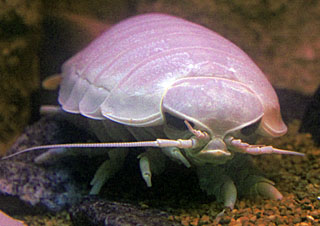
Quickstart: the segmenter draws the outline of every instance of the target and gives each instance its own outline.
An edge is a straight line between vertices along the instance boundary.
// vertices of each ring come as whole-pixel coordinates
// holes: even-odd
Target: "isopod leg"
[[[233,210],[237,197],[237,191],[236,187],[234,183],[230,177],[226,175],[224,169],[217,166],[213,166],[205,165],[206,166],[201,166],[197,168],[198,176],[201,189],[205,191],[209,195],[214,195],[217,199],[217,201],[222,202],[226,208],[227,207]]]
[[[98,169],[95,174],[94,177],[90,183],[92,186],[90,193],[92,195],[98,194],[100,191],[102,187],[108,180],[109,179],[115,175],[122,166],[125,158],[127,154],[127,149],[118,149],[114,150],[108,151],[109,159],[103,162]]]
[[[237,196],[237,192],[236,187],[234,183],[230,178],[226,176],[223,180],[223,183],[219,191],[217,199],[223,203],[225,207],[230,207],[228,208],[233,209],[236,201]]]
[[[181,152],[179,148],[171,147],[167,147],[169,148],[162,148],[163,152],[170,158],[180,163],[182,163],[188,168],[192,167],[191,166],[191,165],[184,155]]]
[[[246,179],[246,184],[247,190],[250,194],[249,195],[253,196],[258,195],[268,199],[277,200],[281,200],[283,196],[282,195],[274,186],[274,182],[271,181],[261,176],[251,175]]]
[[[265,198],[270,199],[277,200],[282,199],[282,195],[274,186],[275,183],[263,177],[252,161],[251,156],[245,155],[239,154],[241,155],[235,155],[231,163],[226,167],[228,172],[226,173],[231,177],[232,177],[235,182],[237,186],[239,195],[242,196],[254,196],[259,195]]]
[[[41,154],[35,158],[34,162],[37,164],[43,164],[57,161],[60,159],[69,155],[71,151],[65,148],[57,148],[55,149],[50,149],[47,151]]]
[[[281,193],[271,184],[264,182],[260,182],[256,184],[255,187],[258,194],[268,199],[279,200],[281,200],[283,197]]]
[[[152,180],[151,182],[152,173],[150,167],[150,163],[149,159],[146,155],[142,155],[142,154],[138,156],[139,160],[140,169],[142,177],[146,183],[146,184],[148,187],[152,187]]]
[[[158,149],[152,148],[147,148],[147,151],[143,153],[138,156],[139,160],[141,174],[146,183],[148,187],[152,187],[152,180],[151,182],[152,174],[152,173],[159,174],[165,169],[165,157]]]

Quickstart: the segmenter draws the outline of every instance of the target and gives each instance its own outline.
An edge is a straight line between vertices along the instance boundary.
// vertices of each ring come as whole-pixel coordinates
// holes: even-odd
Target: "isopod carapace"
[[[91,128],[102,142],[108,142],[107,138],[120,141],[128,141],[129,134],[133,135],[138,142],[116,143],[105,143],[98,146],[115,147],[144,146],[146,151],[138,156],[142,175],[148,186],[152,185],[151,181],[152,173],[161,173],[164,169],[166,160],[171,159],[197,170],[201,188],[209,194],[213,194],[227,206],[233,209],[237,194],[234,179],[225,168],[246,154],[256,155],[273,153],[303,155],[299,153],[278,149],[268,146],[247,144],[252,137],[263,136],[277,137],[286,133],[287,129],[281,118],[279,103],[275,91],[262,72],[244,52],[231,42],[214,32],[204,27],[177,17],[155,13],[129,18],[113,26],[63,65],[62,70],[62,81],[59,94],[59,102],[65,112],[80,114],[86,118]],[[108,160],[101,165],[92,181],[93,187],[90,193],[98,193],[104,183],[115,174],[122,164],[127,152],[126,148],[110,149]],[[280,199],[283,195],[274,187],[272,182],[262,177],[250,175],[247,178],[248,189],[273,199]],[[54,148],[50,151],[37,158],[39,162],[50,154],[55,154],[54,147],[86,147],[97,146],[97,144],[76,144],[74,145],[52,145],[28,149]],[[151,139],[155,142],[139,142]]]
[[[164,120],[163,114],[159,108],[163,95],[173,81],[187,77],[204,77],[223,78],[243,83],[256,94],[264,108],[260,132],[274,136],[283,135],[287,130],[281,118],[279,105],[277,97],[272,87],[261,71],[244,52],[232,43],[211,30],[179,18],[161,14],[147,14],[131,18],[119,23],[107,31],[83,50],[64,64],[62,72],[64,79],[60,90],[59,101],[65,111],[72,112],[77,112],[94,119],[109,118],[120,123],[137,126],[151,126],[163,124]],[[241,95],[237,99],[241,104]]]

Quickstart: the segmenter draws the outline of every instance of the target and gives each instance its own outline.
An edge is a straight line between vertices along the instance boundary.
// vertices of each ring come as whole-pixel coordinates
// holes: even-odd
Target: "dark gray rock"
[[[0,201],[1,205],[0,208],[9,212],[14,213],[25,212],[26,209],[20,205],[16,206],[9,204],[4,206],[5,200],[10,200],[10,197],[14,199],[18,196],[20,200],[25,202],[26,206],[33,207],[27,210],[37,212],[44,208],[54,211],[58,211],[65,207],[78,202],[84,192],[80,184],[76,183],[67,170],[51,168],[52,169],[46,169],[29,163],[7,160],[0,163]]]
[[[34,164],[33,159],[44,151],[35,151],[22,154],[5,160],[1,160],[0,167],[0,201],[1,205],[0,208],[9,212],[24,212],[28,210],[37,212],[45,209],[53,211],[58,211],[81,200],[82,195],[88,192],[81,180],[75,176],[73,167],[67,167],[63,162],[54,164],[47,166]],[[57,120],[53,117],[45,117],[33,125],[27,128],[23,134],[19,137],[7,154],[11,154],[28,147],[39,145],[72,141],[77,138],[69,136],[71,133],[79,135],[79,133],[73,131],[73,127],[65,121],[61,120]],[[10,205],[10,200],[19,198],[25,205]],[[34,208],[25,208],[25,206],[31,206]]]
[[[96,197],[90,197],[86,197],[79,205],[73,206],[70,210],[70,214],[74,225],[80,226],[84,225],[89,226],[103,226],[101,225],[110,226],[123,226],[146,225],[151,226],[155,225],[160,226],[180,225],[181,224],[168,220],[168,214],[164,212],[154,209],[147,209],[136,206],[131,204],[125,203],[113,202],[106,200],[100,199]]]

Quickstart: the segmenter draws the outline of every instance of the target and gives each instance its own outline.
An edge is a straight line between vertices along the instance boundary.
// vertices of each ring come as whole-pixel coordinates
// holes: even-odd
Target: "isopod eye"
[[[188,130],[188,129],[184,121],[184,119],[181,119],[174,116],[168,113],[165,113],[165,117],[167,126],[174,129],[184,131],[184,130]],[[194,125],[191,121],[190,123],[193,128]]]
[[[249,136],[255,133],[255,132],[258,128],[261,122],[261,119],[256,122],[250,125],[245,127],[240,130],[241,134],[245,136]]]

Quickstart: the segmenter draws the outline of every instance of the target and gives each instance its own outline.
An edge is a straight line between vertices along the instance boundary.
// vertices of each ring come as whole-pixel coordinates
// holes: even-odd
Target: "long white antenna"
[[[85,143],[63,144],[58,144],[38,146],[33,147],[22,150],[10,155],[3,157],[2,156],[2,160],[8,159],[21,154],[32,151],[46,149],[69,148],[115,148],[138,147],[168,147],[187,148],[191,148],[195,146],[197,142],[193,139],[184,140],[180,139],[176,140],[166,139],[158,139],[155,141],[142,141],[138,142],[106,143]]]

